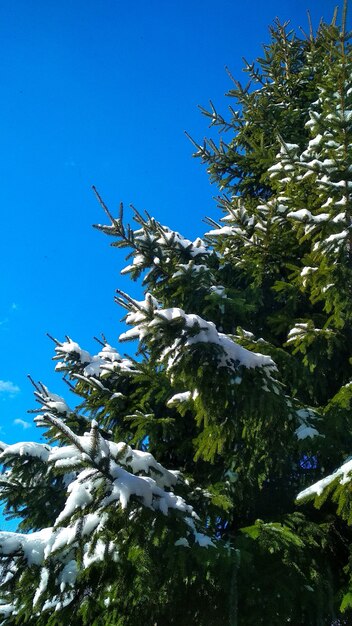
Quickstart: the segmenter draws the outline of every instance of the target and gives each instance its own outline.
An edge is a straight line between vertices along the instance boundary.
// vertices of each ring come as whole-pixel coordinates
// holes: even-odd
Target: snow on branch
[[[126,316],[126,322],[134,327],[119,336],[121,341],[139,338],[140,342],[151,340],[163,341],[164,347],[160,359],[170,371],[182,357],[186,349],[190,350],[196,346],[206,344],[213,348],[218,353],[218,366],[235,371],[241,366],[249,369],[258,368],[265,368],[268,372],[276,369],[276,365],[270,356],[252,352],[241,346],[225,334],[218,332],[214,323],[206,321],[198,315],[185,313],[182,309],[175,307],[164,309],[158,308],[158,302],[151,294],[147,294],[145,300],[140,302],[125,297],[119,300],[129,311]],[[169,340],[171,327],[175,329]]]
[[[107,378],[114,372],[130,375],[136,372],[136,367],[133,361],[120,355],[115,348],[106,343],[96,355],[92,355],[87,351],[82,349],[78,343],[67,337],[67,341],[63,342],[55,341],[56,345],[55,349],[56,355],[53,360],[60,360],[56,367],[56,371],[65,371],[69,370],[71,375],[74,377],[75,373],[79,373],[86,378]]]
[[[38,384],[34,382],[29,375],[29,378],[33,385],[35,389],[34,395],[37,402],[41,405],[40,409],[31,411],[31,412],[35,412],[48,411],[65,418],[71,415],[72,411],[69,407],[64,399],[60,396],[49,391],[49,390],[46,386],[39,382]]]
[[[138,225],[138,229],[134,229],[129,225],[124,223],[122,206],[118,218],[114,218],[96,192],[100,203],[111,221],[111,225],[107,226],[101,225],[95,225],[100,230],[116,238],[115,246],[119,247],[130,248],[131,252],[127,255],[127,259],[132,258],[132,262],[127,265],[120,273],[125,274],[131,274],[133,280],[146,270],[150,270],[143,282],[148,282],[152,277],[156,280],[167,277],[177,263],[186,264],[192,260],[199,264],[214,252],[199,238],[192,241],[184,237],[179,233],[161,224],[147,213],[143,216],[133,207],[135,221]]]
[[[331,474],[320,480],[304,490],[299,493],[296,499],[299,503],[304,500],[313,498],[321,496],[326,488],[334,482],[337,481],[341,485],[349,483],[352,479],[352,460],[350,459]]]
[[[55,582],[57,598],[68,587],[74,586],[78,574],[96,560],[102,560],[107,551],[114,558],[118,558],[118,545],[103,540],[103,531],[111,515],[116,516],[116,507],[126,509],[130,504],[136,515],[144,507],[166,516],[171,511],[183,516],[183,531],[193,536],[193,542],[206,547],[214,543],[197,529],[198,516],[190,505],[180,496],[173,492],[179,473],[168,470],[158,463],[151,453],[133,449],[124,442],[117,443],[103,439],[97,424],[93,419],[90,431],[79,437],[59,418],[49,413],[40,417],[68,439],[68,445],[54,446],[30,442],[1,446],[0,461],[8,466],[21,457],[38,459],[58,473],[65,473],[75,470],[74,478],[68,485],[65,503],[52,526],[29,534],[6,532],[0,532],[0,557],[5,558],[24,558],[29,567],[36,566],[40,568],[40,582],[33,601],[35,605],[43,594],[50,595],[45,601],[54,602],[52,587],[49,592],[48,571],[54,567],[56,574]],[[83,559],[78,568],[78,547],[83,550]],[[10,612],[17,611],[14,605]]]

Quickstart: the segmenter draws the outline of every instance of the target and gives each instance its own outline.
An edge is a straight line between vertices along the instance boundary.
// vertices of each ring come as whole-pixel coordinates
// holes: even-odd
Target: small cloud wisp
[[[32,424],[31,423],[26,421],[19,418],[18,418],[13,421],[14,426],[15,425],[18,425],[22,427],[22,428],[26,430],[26,429],[31,428]]]
[[[0,380],[0,394],[5,393],[12,394],[16,394],[20,392],[20,388],[16,385],[13,382],[9,381]]]

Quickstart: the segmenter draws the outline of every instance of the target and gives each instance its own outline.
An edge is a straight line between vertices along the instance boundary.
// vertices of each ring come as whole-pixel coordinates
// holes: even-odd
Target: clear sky
[[[34,406],[31,387],[26,374],[47,384],[52,391],[61,393],[63,387],[51,361],[54,346],[45,336],[46,331],[62,340],[66,333],[88,350],[95,351],[93,336],[103,332],[113,346],[122,328],[119,322],[122,313],[112,301],[116,287],[135,293],[128,279],[118,276],[123,264],[123,254],[109,247],[109,240],[90,226],[105,219],[90,187],[95,184],[113,212],[122,199],[127,207],[131,203],[192,239],[204,232],[203,216],[218,216],[213,196],[217,191],[208,184],[206,172],[198,160],[192,159],[192,147],[184,134],[185,129],[198,141],[208,134],[206,120],[196,107],[207,104],[210,98],[223,112],[227,105],[224,93],[232,87],[224,68],[227,64],[235,76],[241,78],[242,55],[250,61],[261,54],[261,45],[268,41],[268,26],[277,15],[282,20],[292,19],[292,25],[307,27],[306,11],[309,7],[315,26],[322,15],[329,21],[337,0],[253,0],[249,3],[232,0],[124,0],[3,0],[0,4],[0,119],[1,131],[0,172],[0,268],[0,439],[7,441],[38,439],[39,435],[26,411]]]

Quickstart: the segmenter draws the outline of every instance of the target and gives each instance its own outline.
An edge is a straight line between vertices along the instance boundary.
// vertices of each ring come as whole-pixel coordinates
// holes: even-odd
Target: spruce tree
[[[114,239],[112,245],[126,249],[129,261],[123,272],[143,284],[144,296],[140,302],[119,291],[116,300],[125,310],[127,328],[119,341],[138,340],[138,353],[134,358],[121,355],[103,339],[95,356],[68,337],[63,341],[54,339],[56,370],[64,376],[72,393],[72,407],[41,383],[33,382],[38,408],[35,421],[48,443],[23,442],[1,446],[0,494],[7,514],[20,519],[18,533],[0,532],[2,624],[102,626],[186,626],[325,625],[349,623],[352,617],[351,548],[352,400],[352,230],[352,102],[351,47],[344,6],[340,26],[336,12],[331,23],[322,22],[316,32],[298,35],[276,20],[262,58],[244,65],[250,81],[246,86],[234,79],[228,120],[218,113],[213,104],[203,112],[220,131],[220,140],[196,144],[196,156],[205,163],[212,181],[219,186],[220,221],[211,220],[205,237],[191,241],[149,216],[134,212],[135,228],[126,224],[122,211],[115,217],[94,190],[110,224],[96,227]]]

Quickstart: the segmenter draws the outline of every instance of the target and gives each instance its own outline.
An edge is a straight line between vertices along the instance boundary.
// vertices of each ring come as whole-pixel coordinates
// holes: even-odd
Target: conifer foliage
[[[352,448],[352,57],[345,7],[341,16],[297,36],[288,24],[274,23],[262,57],[244,66],[250,82],[245,86],[233,79],[229,118],[220,115],[213,104],[202,112],[221,133],[218,144],[212,138],[197,146],[196,156],[205,163],[212,181],[219,186],[220,221],[209,220],[209,228],[203,239],[189,240],[151,217],[135,212],[135,228],[126,224],[122,211],[115,218],[95,191],[110,223],[96,227],[114,239],[112,245],[127,249],[128,265],[121,271],[142,284],[145,294],[140,302],[119,291],[116,300],[125,310],[127,328],[119,341],[138,340],[137,358],[124,357],[104,340],[93,356],[71,339],[55,340],[56,369],[70,385],[73,408],[39,382],[34,384],[38,410],[34,421],[43,431],[47,443],[23,442],[1,446],[0,495],[8,515],[21,519],[17,532],[0,532],[2,625],[56,626],[68,623],[74,626],[190,626],[269,626],[312,626],[350,623],[352,616],[351,522]]]

